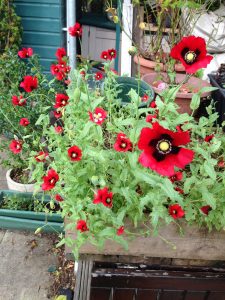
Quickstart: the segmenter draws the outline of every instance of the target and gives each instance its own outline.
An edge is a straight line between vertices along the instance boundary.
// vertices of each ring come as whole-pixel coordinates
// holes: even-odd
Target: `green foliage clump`
[[[174,101],[176,93],[181,86],[165,90],[161,96],[156,98],[156,107],[140,108],[141,98],[134,89],[129,92],[130,102],[126,105],[121,105],[119,94],[120,88],[116,80],[116,75],[109,71],[109,67],[106,62],[105,67],[106,73],[103,84],[96,82],[94,89],[88,86],[95,76],[87,71],[84,79],[77,69],[71,76],[72,81],[67,92],[70,98],[67,106],[62,109],[63,134],[55,133],[53,126],[49,126],[49,118],[46,114],[40,117],[48,143],[49,154],[52,159],[47,170],[37,163],[32,177],[37,180],[37,188],[40,188],[49,169],[53,169],[59,174],[59,181],[48,191],[52,198],[59,193],[65,201],[61,202],[63,216],[69,219],[68,229],[75,231],[79,220],[86,221],[87,228],[84,226],[84,232],[77,230],[77,237],[75,241],[68,237],[64,240],[74,251],[77,255],[82,244],[89,242],[101,247],[108,238],[126,246],[129,238],[137,236],[147,236],[157,232],[160,227],[173,222],[181,229],[183,223],[173,217],[169,211],[169,207],[175,204],[179,205],[184,211],[183,222],[219,230],[225,227],[224,213],[225,183],[224,160],[225,136],[221,128],[217,127],[215,123],[218,117],[211,105],[207,108],[208,118],[203,116],[197,120],[191,115],[177,113],[178,106]],[[141,152],[137,145],[143,128],[152,128],[152,123],[146,122],[146,115],[156,115],[152,122],[157,122],[164,128],[178,133],[178,129],[190,134],[190,142],[184,147],[194,151],[194,159],[181,171],[183,175],[182,180],[173,183],[168,176],[163,176],[149,168],[145,168],[139,161]],[[113,193],[113,204],[111,208],[101,203],[97,204],[93,202],[97,191],[106,187]],[[126,135],[132,143],[133,147],[131,151],[119,152],[115,150],[115,144],[118,132]],[[90,120],[89,113],[94,112],[97,107],[103,108],[108,114],[101,126]],[[74,145],[78,146],[82,152],[81,160],[71,161],[67,150]],[[194,95],[190,106],[193,112],[200,106],[200,94],[205,88]],[[207,215],[200,209],[205,206],[209,206],[210,210]],[[118,233],[118,229],[124,226],[126,234]],[[213,134],[212,141],[207,141],[206,137]],[[31,165],[35,163],[31,157]]]
[[[0,17],[1,15],[0,22],[0,54],[9,49],[18,49],[21,43],[21,38],[22,30],[21,21],[20,17],[16,15],[15,9],[13,5],[13,1],[11,0],[1,0],[0,3]]]

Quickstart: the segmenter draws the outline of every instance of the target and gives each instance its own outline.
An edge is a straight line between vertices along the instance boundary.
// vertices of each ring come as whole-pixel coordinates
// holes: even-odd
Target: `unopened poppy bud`
[[[143,30],[147,27],[146,26],[145,22],[140,22],[139,24],[139,28]]]
[[[75,101],[79,101],[80,99],[81,92],[79,88],[76,88],[74,91],[74,99]]]
[[[136,54],[137,52],[137,48],[135,46],[131,46],[128,50],[128,52],[131,56]]]

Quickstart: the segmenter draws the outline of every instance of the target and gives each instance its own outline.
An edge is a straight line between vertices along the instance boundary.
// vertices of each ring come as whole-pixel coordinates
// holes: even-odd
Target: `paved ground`
[[[50,250],[51,248],[51,241],[47,236],[40,238],[31,233],[18,231],[11,232],[13,231],[0,230],[0,300],[46,300],[48,287],[51,285],[51,279],[48,271],[48,267],[56,265],[57,260]],[[5,177],[5,171],[0,166],[0,189],[7,189]]]
[[[18,231],[13,231],[15,232],[1,230],[0,233],[0,300],[47,300],[47,291],[52,282],[48,271],[48,267],[56,265],[57,261],[56,257],[51,253],[51,240],[47,237],[38,237],[31,233]]]

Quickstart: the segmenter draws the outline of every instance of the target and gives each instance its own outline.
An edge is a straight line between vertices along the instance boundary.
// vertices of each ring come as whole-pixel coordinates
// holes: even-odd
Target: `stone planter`
[[[179,113],[185,113],[192,114],[192,111],[190,107],[190,103],[193,96],[194,92],[187,93],[181,92],[177,92],[175,100],[176,104],[180,107],[178,110]],[[167,73],[159,73],[161,74],[154,72],[156,73],[151,73],[147,74],[142,77],[142,80],[146,82],[153,87],[155,93],[160,95],[162,91],[156,87],[154,87],[154,82],[158,80],[159,75],[164,79],[162,80],[166,82],[168,81],[168,77]],[[191,77],[187,82],[185,85],[190,86],[190,90],[197,91],[204,87],[210,87],[211,85],[206,81],[195,77]],[[186,75],[177,73],[175,81],[178,84],[182,83],[185,79]],[[201,96],[201,100],[202,100],[207,97],[212,93],[209,92],[203,92]]]
[[[11,169],[7,171],[6,176],[7,183],[9,190],[12,190],[20,192],[32,192],[30,193],[34,192],[34,184],[24,184],[16,182],[12,179],[10,175],[12,170],[13,169]]]
[[[161,63],[154,61],[148,60],[142,57],[135,55],[133,59],[136,65],[140,65],[140,72],[141,76],[145,76],[143,75],[150,73],[155,73],[156,69],[156,68],[163,72],[167,72],[167,68],[166,64]],[[182,64],[175,64],[175,71],[179,73],[185,73],[185,70]]]
[[[58,213],[47,214],[43,212],[39,212],[20,210],[15,210],[0,208],[0,229],[9,229],[28,230],[35,231],[38,227],[43,227],[42,231],[47,232],[59,232],[57,233],[63,232],[64,229],[63,224],[63,220]],[[29,199],[32,203],[33,197],[32,193],[24,193],[5,190],[0,190],[0,205],[5,196],[12,196],[17,195],[24,198]],[[47,203],[50,201],[46,198],[43,202]]]

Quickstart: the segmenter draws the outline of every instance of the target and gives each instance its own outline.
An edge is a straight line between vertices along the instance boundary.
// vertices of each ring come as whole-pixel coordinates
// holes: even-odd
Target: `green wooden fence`
[[[17,14],[22,18],[23,33],[22,46],[27,47],[32,47],[36,53],[40,56],[41,60],[41,64],[43,65],[45,71],[49,72],[51,63],[56,59],[54,54],[58,47],[65,47],[66,41],[66,35],[61,29],[66,26],[65,21],[65,0],[15,0],[16,10]]]

